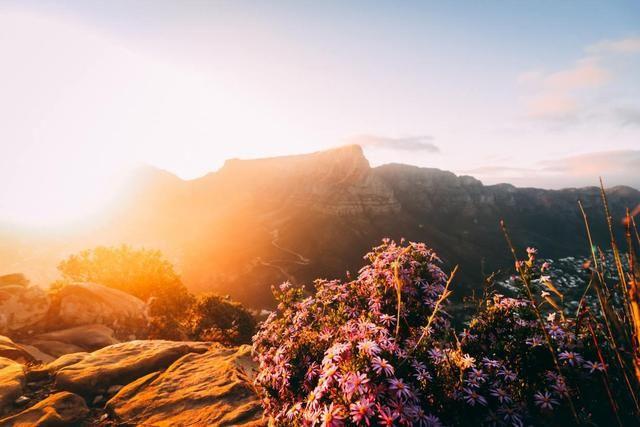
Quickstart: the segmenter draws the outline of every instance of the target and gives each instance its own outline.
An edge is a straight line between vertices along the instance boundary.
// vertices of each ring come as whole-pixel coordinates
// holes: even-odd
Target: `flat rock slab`
[[[0,356],[0,415],[5,411],[11,407],[13,403],[23,392],[26,378],[24,368],[22,364]]]
[[[50,396],[24,411],[17,414],[0,420],[0,427],[43,427],[66,426],[81,422],[89,414],[89,410],[84,399],[76,394],[65,392],[60,392]]]
[[[36,360],[24,347],[14,342],[8,337],[0,335],[0,357],[4,357],[15,361],[24,364],[32,362]]]
[[[253,366],[249,345],[236,348],[215,347],[203,354],[189,354],[176,361],[166,371],[152,373],[126,386],[107,403],[107,409],[118,421],[139,425],[162,426],[175,426],[198,425],[227,426],[236,425],[251,426],[266,425],[262,418],[262,407],[251,385],[251,370]]]
[[[92,351],[120,342],[114,336],[114,331],[110,328],[104,325],[98,324],[91,324],[49,332],[35,336],[35,340],[60,342],[80,347],[87,351]]]
[[[88,354],[80,359],[77,363],[70,364],[58,370],[55,376],[55,385],[57,389],[74,392],[84,396],[93,396],[104,393],[111,385],[125,385],[152,372],[165,369],[175,361],[186,354],[191,353],[204,353],[210,348],[210,343],[192,342],[178,342],[159,340],[138,340],[112,345]]]

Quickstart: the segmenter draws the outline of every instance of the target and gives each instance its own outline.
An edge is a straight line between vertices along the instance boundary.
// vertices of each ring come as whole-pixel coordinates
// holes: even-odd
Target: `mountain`
[[[557,190],[519,188],[506,184],[486,186],[476,179],[437,169],[394,164],[371,168],[359,146],[353,145],[311,154],[252,160],[230,160],[218,171],[195,180],[185,181],[169,173],[151,168],[139,171],[133,178],[128,192],[122,196],[115,209],[104,216],[99,225],[77,233],[37,242],[27,241],[49,257],[56,251],[50,248],[55,242],[62,250],[56,260],[32,257],[28,263],[14,262],[10,272],[21,271],[28,275],[34,266],[51,271],[59,260],[71,251],[102,244],[128,243],[161,249],[177,264],[187,285],[194,291],[210,290],[230,295],[253,307],[269,307],[274,305],[269,286],[288,280],[297,283],[309,283],[316,277],[344,277],[345,270],[356,272],[362,265],[361,254],[385,237],[424,241],[441,255],[448,270],[455,264],[461,264],[458,288],[465,292],[481,282],[482,274],[512,263],[498,221],[504,218],[516,247],[536,246],[544,256],[550,258],[582,254],[588,251],[582,218],[576,200],[582,200],[592,225],[594,237],[603,244],[608,240],[599,191],[597,187]],[[607,193],[615,221],[618,225],[627,208],[640,204],[640,192],[629,187],[613,187]],[[0,263],[2,273],[8,267]]]

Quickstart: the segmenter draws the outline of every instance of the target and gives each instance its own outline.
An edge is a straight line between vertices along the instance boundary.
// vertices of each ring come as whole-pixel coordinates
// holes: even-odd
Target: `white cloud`
[[[371,135],[359,135],[350,138],[346,141],[353,144],[357,144],[365,148],[375,148],[395,150],[406,151],[424,151],[434,153],[439,153],[440,151],[439,147],[433,143],[434,137],[426,135],[395,138]]]

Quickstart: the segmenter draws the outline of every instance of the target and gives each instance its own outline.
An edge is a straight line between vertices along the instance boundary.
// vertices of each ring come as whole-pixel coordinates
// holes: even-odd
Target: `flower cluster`
[[[378,425],[439,425],[440,421],[424,403],[424,396],[420,393],[433,374],[418,356],[424,355],[424,343],[442,335],[450,326],[446,312],[441,311],[431,316],[445,289],[447,276],[438,266],[440,262],[436,254],[423,244],[411,243],[405,246],[386,241],[366,256],[370,263],[360,271],[356,279],[347,283],[336,281],[317,281],[315,296],[306,296],[303,290],[284,284],[276,293],[279,303],[278,309],[264,324],[254,339],[254,351],[260,367],[256,382],[263,393],[263,402],[268,414],[279,424],[308,425]]]
[[[579,409],[590,399],[602,399],[585,392],[579,393],[577,385],[600,381],[607,367],[598,361],[583,323],[552,311],[541,313],[537,308],[539,303],[528,299],[491,295],[463,331],[456,333],[446,310],[447,276],[440,267],[441,262],[434,252],[423,244],[386,241],[364,257],[370,262],[349,282],[320,280],[315,283],[315,292],[311,293],[286,283],[274,292],[279,302],[278,308],[262,325],[254,340],[253,351],[260,368],[255,380],[267,415],[277,425],[404,425],[429,426],[452,425],[512,425],[539,424],[539,420],[552,420],[551,424],[571,423],[591,415]],[[529,261],[517,266],[520,271],[533,265],[536,249],[528,249]]]

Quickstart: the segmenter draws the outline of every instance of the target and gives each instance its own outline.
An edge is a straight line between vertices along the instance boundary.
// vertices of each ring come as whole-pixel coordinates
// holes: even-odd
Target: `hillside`
[[[123,195],[116,209],[104,216],[98,226],[46,239],[28,238],[14,232],[12,237],[3,239],[1,273],[22,271],[36,281],[55,276],[55,264],[70,252],[95,245],[128,243],[161,249],[177,264],[187,285],[194,291],[207,290],[230,294],[235,298],[254,307],[272,307],[270,286],[286,280],[307,283],[317,277],[342,277],[346,270],[356,271],[362,264],[362,254],[384,237],[401,238],[426,242],[437,250],[446,262],[461,263],[461,286],[468,289],[480,281],[481,274],[511,262],[498,225],[499,218],[505,219],[516,245],[539,247],[543,255],[550,258],[581,254],[588,250],[576,201],[581,199],[591,219],[595,238],[603,243],[607,241],[599,193],[596,187],[559,190],[519,188],[506,184],[486,186],[474,178],[436,169],[394,164],[371,168],[359,145],[304,155],[252,160],[230,160],[218,171],[195,180],[184,181],[164,171],[148,168],[133,176],[128,194]],[[622,218],[626,207],[635,207],[640,201],[640,192],[629,187],[617,187],[607,190],[614,218]]]

